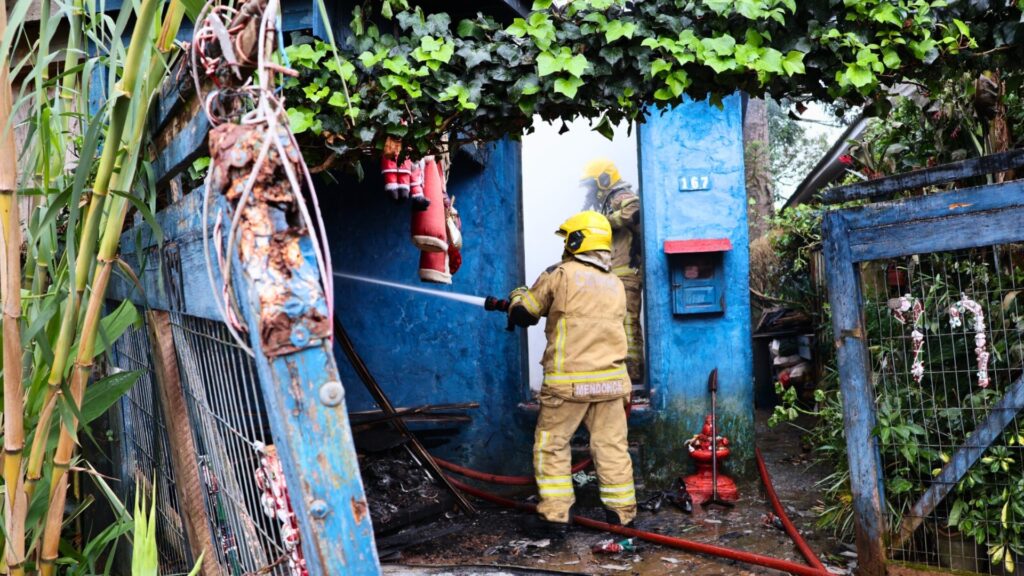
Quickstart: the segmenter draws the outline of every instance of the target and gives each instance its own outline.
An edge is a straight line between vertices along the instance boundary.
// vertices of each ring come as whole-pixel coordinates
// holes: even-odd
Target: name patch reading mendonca
[[[576,397],[614,395],[622,394],[623,390],[622,380],[616,380],[614,381],[608,381],[585,383],[578,383],[574,385],[573,394]]]

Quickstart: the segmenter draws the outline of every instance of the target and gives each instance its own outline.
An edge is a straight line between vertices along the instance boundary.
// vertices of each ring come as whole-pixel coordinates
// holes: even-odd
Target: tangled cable
[[[262,137],[258,153],[242,190],[238,191],[236,207],[227,230],[227,245],[222,247],[224,223],[221,211],[217,212],[212,235],[213,248],[222,282],[216,283],[208,232],[210,195],[219,172],[216,166],[211,166],[204,191],[202,222],[204,255],[208,278],[220,313],[232,336],[249,355],[254,353],[238,332],[247,331],[232,303],[231,272],[242,212],[253,198],[253,188],[258,178],[267,179],[280,167],[286,177],[289,194],[298,209],[302,227],[311,233],[310,238],[327,307],[326,317],[333,317],[333,293],[332,266],[323,219],[311,174],[300,153],[298,145],[289,127],[283,101],[274,93],[273,82],[276,74],[297,75],[294,71],[271,61],[275,37],[280,38],[278,24],[279,0],[249,0],[237,8],[213,0],[205,5],[199,15],[190,51],[191,72],[197,96],[211,125],[216,127],[228,122],[257,128]],[[312,215],[302,195],[304,184],[313,208]],[[205,93],[204,79],[214,87]],[[244,162],[232,159],[232,166],[243,166]]]

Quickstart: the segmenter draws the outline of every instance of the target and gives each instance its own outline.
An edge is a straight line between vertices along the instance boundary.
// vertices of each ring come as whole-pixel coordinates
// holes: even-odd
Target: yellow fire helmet
[[[581,178],[581,182],[586,183],[593,181],[599,190],[603,191],[607,191],[621,180],[621,176],[614,162],[606,158],[598,158],[589,162],[584,168]]]
[[[598,250],[612,250],[612,232],[610,224],[606,217],[595,211],[583,211],[567,219],[555,233],[565,239],[565,249],[572,254]]]

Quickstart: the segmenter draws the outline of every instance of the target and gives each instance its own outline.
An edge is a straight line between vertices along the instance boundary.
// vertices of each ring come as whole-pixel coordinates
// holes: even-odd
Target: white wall
[[[544,123],[538,118],[535,133],[523,137],[522,150],[523,220],[524,224],[525,272],[527,281],[530,285],[544,269],[559,261],[562,253],[562,240],[553,234],[564,220],[582,209],[585,193],[579,186],[580,175],[585,164],[595,157],[606,157],[615,161],[623,178],[638,188],[638,169],[636,127],[628,136],[625,125],[618,128],[612,141],[591,130],[588,120],[578,120],[569,124],[570,131],[559,136],[561,122],[551,125]],[[543,375],[540,363],[545,345],[543,318],[540,324],[529,329],[528,346],[531,389],[539,390]]]

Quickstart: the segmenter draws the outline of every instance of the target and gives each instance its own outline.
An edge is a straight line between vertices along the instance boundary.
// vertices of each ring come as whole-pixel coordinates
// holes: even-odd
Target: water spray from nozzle
[[[339,272],[333,272],[336,277],[374,284],[386,286],[399,289],[433,296],[465,303],[485,308],[485,310],[494,310],[507,311],[507,301],[499,300],[493,296],[483,297],[452,292],[436,290],[393,282],[363,276],[355,275]],[[493,301],[496,303],[505,302],[504,308],[488,307],[488,301]]]
[[[336,277],[385,286],[465,303],[481,307],[488,311],[508,312],[509,301],[492,296],[482,297],[451,292],[440,291],[367,277],[339,272],[333,272]],[[510,318],[506,329],[511,332],[515,330],[515,326]]]

